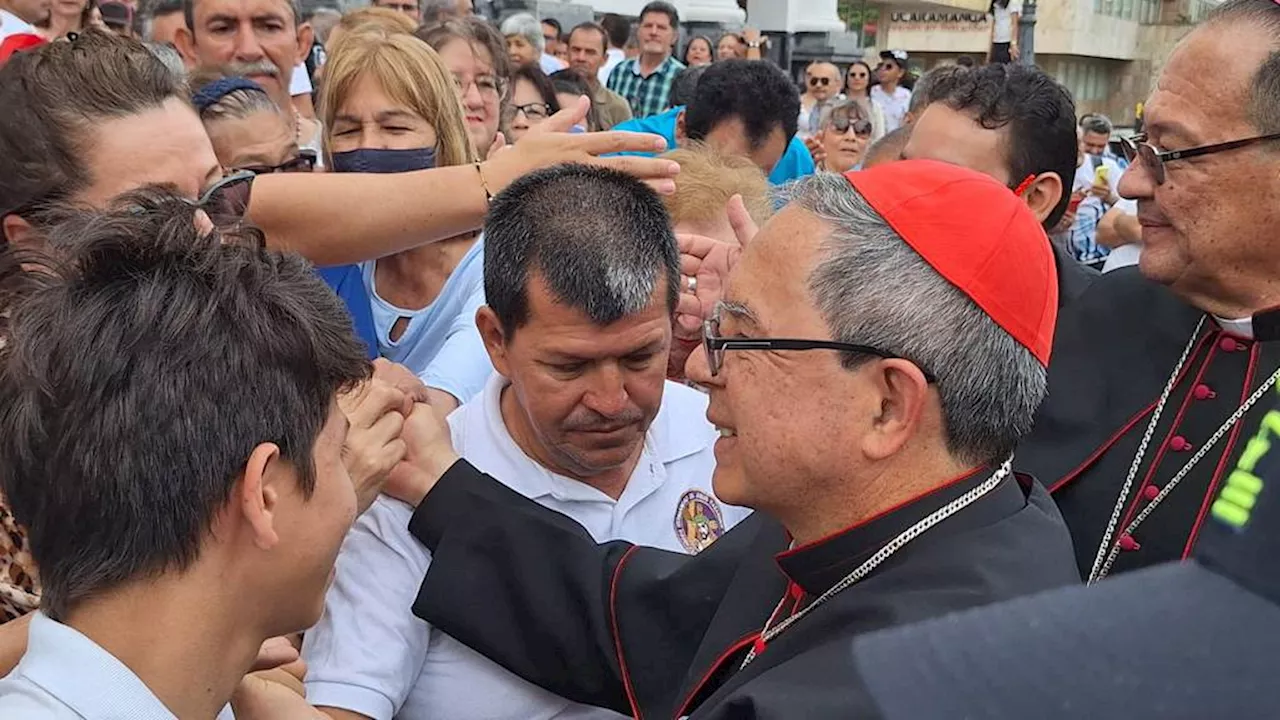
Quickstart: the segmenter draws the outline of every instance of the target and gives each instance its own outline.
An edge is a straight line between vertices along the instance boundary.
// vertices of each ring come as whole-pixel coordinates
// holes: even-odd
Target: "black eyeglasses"
[[[872,123],[865,119],[854,117],[848,112],[841,112],[837,111],[832,113],[830,121],[831,127],[838,133],[845,134],[851,127],[857,137],[870,137],[873,131]]]
[[[256,176],[253,172],[241,170],[228,175],[209,186],[193,204],[207,213],[216,226],[232,225],[242,220],[249,204],[253,181]]]
[[[550,116],[550,108],[547,104],[538,102],[521,105],[511,105],[507,113],[509,119],[513,119],[519,113],[523,112],[528,120],[533,121],[537,121],[544,120]]]
[[[713,377],[718,375],[722,366],[725,352],[731,350],[794,351],[822,350],[830,350],[863,354],[888,359],[906,359],[871,346],[832,341],[772,338],[725,338],[720,335],[720,318],[718,308],[713,317],[704,322],[703,342],[710,373]],[[936,379],[930,372],[921,367],[921,372],[929,383],[935,383]]]
[[[1121,148],[1124,155],[1131,164],[1141,160],[1152,176],[1157,185],[1163,184],[1166,178],[1165,163],[1232,150],[1267,141],[1280,140],[1280,133],[1272,134],[1201,146],[1182,150],[1162,151],[1147,142],[1148,136],[1143,132],[1130,138],[1121,138]]]
[[[311,150],[302,150],[298,156],[278,165],[272,166],[258,165],[236,168],[237,171],[250,172],[256,175],[279,173],[309,173],[313,171],[317,161],[317,154]]]
[[[829,85],[831,81],[830,78],[824,77],[812,77],[808,79],[808,84],[812,87],[816,87],[820,85],[825,87]]]

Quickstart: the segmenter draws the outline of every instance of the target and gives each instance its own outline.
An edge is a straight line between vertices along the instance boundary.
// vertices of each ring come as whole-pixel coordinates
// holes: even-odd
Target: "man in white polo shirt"
[[[711,488],[716,432],[704,417],[708,401],[702,393],[664,380],[678,283],[678,256],[666,212],[657,196],[641,183],[615,172],[569,165],[525,176],[494,200],[486,227],[485,285],[488,304],[477,313],[477,323],[496,371],[482,394],[449,416],[450,433],[458,452],[520,493],[579,522],[598,541],[621,540],[689,553],[702,550],[749,512],[717,501]],[[413,616],[410,609],[432,556],[408,531],[413,508],[384,496],[357,522],[341,550],[336,578],[320,624],[307,635],[303,655],[308,664],[307,699],[333,717],[489,719],[618,718],[610,711],[579,705],[527,683]]]

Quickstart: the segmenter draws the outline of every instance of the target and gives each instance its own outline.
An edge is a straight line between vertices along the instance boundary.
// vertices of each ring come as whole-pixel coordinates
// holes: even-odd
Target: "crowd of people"
[[[1265,492],[1280,366],[1280,264],[1270,243],[1280,210],[1280,2],[1227,0],[1182,40],[1154,81],[1139,134],[1124,135],[1102,114],[1079,114],[1070,94],[1041,68],[1016,62],[1018,2],[996,1],[990,56],[914,74],[905,51],[882,50],[877,64],[812,62],[797,80],[771,61],[759,31],[681,38],[681,16],[668,2],[570,27],[523,12],[490,23],[465,0],[378,0],[369,8],[303,12],[295,0],[184,0],[180,3],[0,0],[0,717],[27,718],[865,718],[950,716],[1007,655],[963,653],[957,629],[1097,605],[1070,630],[1122,684],[1080,675],[1075,703],[1048,702],[1043,681],[1002,689],[975,717],[1163,717],[1266,716],[1280,699],[1251,682],[1270,665],[1206,651],[1193,659],[1219,672],[1178,676],[1178,707],[1140,700],[1172,679],[1143,653],[1183,635],[1142,615],[1160,587],[1162,607],[1251,621],[1280,600],[1269,566],[1280,546],[1280,497]],[[1280,646],[1280,622],[1252,626],[1250,652]],[[898,660],[922,639],[947,665]],[[1053,655],[1032,634],[1001,649]],[[1206,572],[1171,574],[1153,566],[1177,562]]]

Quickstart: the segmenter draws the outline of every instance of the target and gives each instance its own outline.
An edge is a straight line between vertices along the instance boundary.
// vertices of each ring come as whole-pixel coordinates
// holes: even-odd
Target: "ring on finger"
[[[687,289],[688,293],[696,295],[697,291],[697,278],[694,276],[688,276]]]

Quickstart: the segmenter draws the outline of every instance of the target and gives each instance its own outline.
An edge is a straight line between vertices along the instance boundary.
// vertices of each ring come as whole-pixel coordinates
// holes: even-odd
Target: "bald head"
[[[809,65],[806,71],[806,89],[810,95],[819,101],[827,101],[841,90],[841,74],[839,68],[830,62],[816,62]]]

